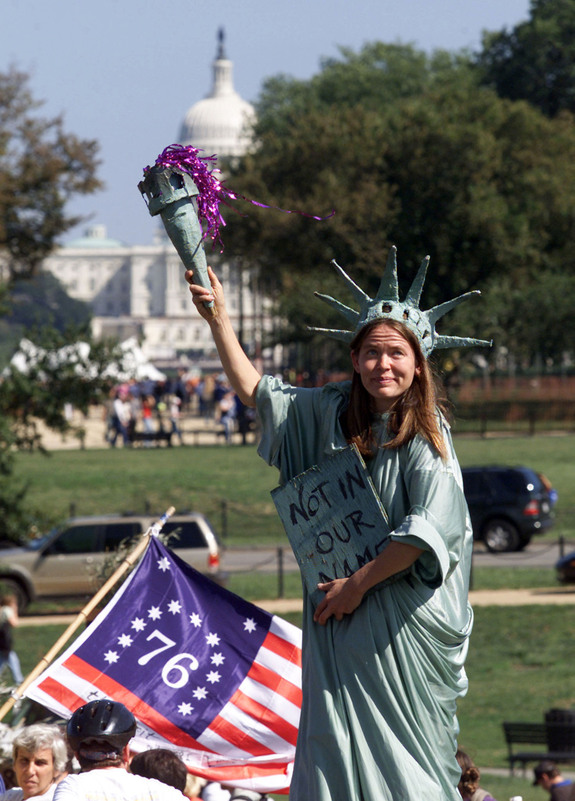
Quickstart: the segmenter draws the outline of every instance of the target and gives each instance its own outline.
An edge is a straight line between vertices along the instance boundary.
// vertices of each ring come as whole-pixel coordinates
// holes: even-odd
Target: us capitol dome
[[[165,364],[188,358],[197,364],[200,359],[217,360],[210,331],[196,312],[185,280],[182,264],[162,225],[158,221],[153,245],[129,245],[108,237],[104,225],[92,225],[83,236],[68,243],[47,258],[42,266],[60,280],[70,296],[88,303],[93,311],[92,332],[95,337],[138,338],[146,357]],[[219,29],[216,59],[212,62],[213,84],[210,93],[187,111],[180,129],[179,143],[204,150],[206,155],[217,154],[219,169],[224,161],[241,157],[249,148],[256,115],[253,106],[242,99],[233,87],[232,62],[224,56],[224,31]],[[272,329],[273,321],[268,309],[269,303],[260,291],[246,263],[240,264],[238,259],[228,259],[208,244],[209,261],[217,270],[225,289],[228,309],[235,327],[250,354],[260,353],[264,333]]]
[[[184,118],[180,132],[179,143],[193,146],[204,151],[208,155],[216,154],[219,158],[241,157],[247,150],[252,140],[252,131],[256,116],[254,107],[236,92],[233,85],[233,63],[226,58],[224,43],[224,32],[221,28],[218,33],[218,47],[216,57],[212,63],[213,75],[213,84],[210,93],[203,99],[191,106]]]

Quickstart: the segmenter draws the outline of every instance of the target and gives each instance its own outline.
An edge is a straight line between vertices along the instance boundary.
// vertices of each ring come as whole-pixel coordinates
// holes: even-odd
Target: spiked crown
[[[425,311],[419,309],[419,303],[429,263],[429,255],[423,260],[416,276],[403,302],[399,301],[396,250],[394,245],[390,251],[384,273],[376,296],[372,299],[356,284],[335,261],[331,262],[343,278],[361,309],[356,311],[330,296],[315,292],[314,294],[344,316],[351,325],[353,330],[316,328],[310,326],[311,330],[345,342],[350,343],[361,329],[375,321],[395,320],[404,324],[412,331],[419,341],[423,354],[427,358],[434,349],[441,349],[450,347],[491,346],[491,341],[460,337],[439,335],[435,330],[435,324],[442,316],[473,295],[480,294],[478,290],[472,291]]]

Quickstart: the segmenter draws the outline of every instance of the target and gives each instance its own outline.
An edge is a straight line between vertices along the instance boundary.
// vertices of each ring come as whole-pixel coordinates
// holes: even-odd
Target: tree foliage
[[[74,195],[92,193],[101,186],[96,176],[98,144],[94,141],[81,139],[65,131],[62,117],[47,118],[38,113],[41,105],[30,93],[27,74],[13,69],[0,75],[0,315],[0,333],[2,337],[0,391],[0,538],[19,540],[38,519],[26,503],[26,486],[13,475],[15,451],[42,448],[39,421],[56,431],[70,432],[71,426],[64,413],[65,404],[69,403],[83,413],[110,387],[105,368],[117,357],[113,344],[93,342],[88,332],[90,315],[85,305],[68,298],[55,278],[40,272],[41,263],[53,249],[59,237],[80,221],[67,213],[66,205]],[[35,357],[22,372],[5,364],[23,334],[31,335],[37,348]],[[79,339],[90,345],[89,355],[77,348]]]
[[[279,312],[289,321],[281,336],[305,340],[305,323],[339,328],[343,320],[311,297],[315,289],[350,302],[328,266],[334,258],[366,292],[375,292],[390,244],[397,244],[401,287],[405,293],[423,256],[431,255],[430,277],[422,300],[427,308],[476,287],[485,292],[486,299],[463,305],[444,322],[443,332],[474,335],[523,348],[527,343],[510,304],[504,326],[497,311],[502,276],[517,290],[530,291],[547,271],[575,276],[575,260],[571,246],[575,233],[575,213],[571,203],[575,190],[575,128],[572,115],[560,115],[552,120],[527,103],[507,101],[480,84],[480,75],[463,54],[456,58],[440,52],[430,57],[409,46],[370,45],[357,55],[344,50],[340,62],[325,62],[322,72],[307,83],[273,78],[262,95],[257,149],[243,160],[228,181],[242,193],[280,207],[324,215],[333,205],[337,214],[323,222],[261,209],[241,218],[231,215],[227,237],[234,251],[245,253],[259,264],[264,283],[277,294]],[[572,329],[560,332],[562,350],[573,347]],[[536,354],[532,338],[528,357]]]
[[[4,368],[17,348],[18,344],[23,336],[28,335],[34,341],[38,338],[36,333],[47,327],[54,328],[63,334],[68,328],[88,330],[92,315],[91,308],[85,302],[69,297],[56,277],[49,273],[41,272],[30,279],[17,281],[8,287],[4,303],[6,310],[4,317],[0,317],[0,370]]]
[[[547,116],[554,117],[562,111],[575,112],[575,0],[532,0],[531,5],[530,19],[509,30],[484,34],[483,47],[477,58],[477,64],[482,73],[484,83],[494,88],[499,96],[514,100],[523,99],[540,109]]]
[[[41,512],[29,509],[26,503],[26,486],[13,475],[15,451],[43,450],[39,422],[56,431],[74,434],[82,439],[82,426],[74,427],[65,416],[65,404],[71,404],[82,413],[87,414],[92,403],[102,401],[107,395],[112,381],[106,372],[111,361],[122,362],[114,343],[92,341],[86,329],[69,329],[64,333],[45,327],[35,334],[35,357],[28,360],[28,366],[23,371],[10,366],[3,370],[0,380],[0,513],[0,539],[18,540],[28,531],[31,525],[38,523]],[[79,345],[80,340],[89,346],[89,350]]]
[[[488,290],[488,312],[490,316],[490,327],[501,344],[512,354],[513,362],[519,365],[544,367],[561,365],[564,356],[570,361],[573,355],[573,332],[575,328],[575,306],[572,301],[575,296],[575,275],[573,271],[568,273],[543,270],[527,284],[518,283],[509,276],[502,276],[498,284]]]
[[[270,78],[264,83],[258,105],[258,133],[263,136],[272,131],[280,137],[288,136],[300,117],[314,110],[328,111],[335,107],[352,109],[360,106],[379,112],[406,98],[418,96],[432,87],[448,83],[454,74],[472,76],[470,58],[463,53],[451,53],[441,50],[429,55],[409,45],[374,42],[366,44],[357,54],[349,48],[340,47],[340,58],[323,59],[320,72],[308,81],[300,81],[281,75]]]
[[[8,255],[9,279],[27,278],[37,273],[42,261],[52,250],[58,238],[81,220],[66,213],[66,204],[74,195],[91,193],[102,186],[96,176],[98,144],[92,140],[83,140],[65,131],[61,117],[45,118],[38,114],[41,103],[34,99],[28,87],[28,75],[11,68],[7,73],[0,73],[0,251]]]

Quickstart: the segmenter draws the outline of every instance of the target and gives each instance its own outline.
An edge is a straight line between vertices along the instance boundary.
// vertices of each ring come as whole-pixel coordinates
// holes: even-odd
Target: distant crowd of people
[[[176,379],[164,381],[126,382],[115,387],[111,392],[106,408],[106,439],[112,448],[119,443],[128,448],[138,441],[145,447],[152,447],[163,439],[185,445],[181,424],[182,413],[193,413],[205,420],[214,420],[221,428],[221,433],[226,443],[231,443],[234,430],[244,434],[251,428],[253,416],[240,401],[223,374],[211,375],[187,380],[181,370]]]

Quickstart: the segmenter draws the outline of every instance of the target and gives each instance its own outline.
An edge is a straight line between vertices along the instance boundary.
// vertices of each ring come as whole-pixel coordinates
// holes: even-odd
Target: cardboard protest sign
[[[339,578],[348,577],[363,565],[375,558],[389,540],[389,524],[387,515],[366,468],[365,464],[356,446],[350,445],[329,458],[319,466],[315,466],[290,480],[286,485],[271,492],[272,496],[300,568],[304,582],[314,603],[318,603],[324,594],[316,584]]]

